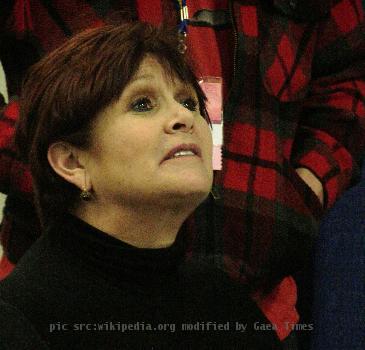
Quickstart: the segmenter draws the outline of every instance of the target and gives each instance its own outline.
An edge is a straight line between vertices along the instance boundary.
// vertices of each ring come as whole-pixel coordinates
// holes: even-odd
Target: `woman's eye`
[[[195,111],[197,110],[198,102],[193,98],[186,98],[188,99],[184,99],[181,103],[183,106],[191,111]]]
[[[154,106],[150,98],[146,97],[142,97],[132,103],[131,108],[133,111],[140,112],[146,112],[152,110]]]

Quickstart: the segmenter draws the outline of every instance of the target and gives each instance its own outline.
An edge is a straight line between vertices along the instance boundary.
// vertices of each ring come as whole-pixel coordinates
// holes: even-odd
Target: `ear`
[[[66,142],[56,142],[49,146],[47,154],[48,161],[53,170],[60,176],[69,182],[75,185],[81,190],[90,190],[92,186],[91,182],[84,165],[79,162],[79,157],[80,151],[76,148]]]

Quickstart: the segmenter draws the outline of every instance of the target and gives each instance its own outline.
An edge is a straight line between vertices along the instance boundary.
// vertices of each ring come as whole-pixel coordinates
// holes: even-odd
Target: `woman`
[[[81,33],[34,66],[23,87],[22,116],[18,127],[17,144],[31,165],[38,210],[45,232],[17,266],[15,270],[0,286],[0,344],[7,349],[66,349],[217,348],[272,349],[278,344],[274,330],[261,327],[269,323],[250,299],[246,290],[230,281],[222,272],[191,262],[184,262],[188,241],[180,227],[188,216],[208,195],[212,183],[211,152],[212,145],[205,107],[205,98],[191,70],[177,49],[178,43],[173,34],[142,23],[133,23],[120,26],[107,26]]]

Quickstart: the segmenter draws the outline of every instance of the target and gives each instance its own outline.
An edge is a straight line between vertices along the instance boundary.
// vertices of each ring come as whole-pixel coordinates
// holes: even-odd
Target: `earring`
[[[86,184],[86,171],[85,173],[85,178],[84,180],[85,184],[80,194],[80,198],[85,201],[89,201],[91,198],[91,193],[88,189],[87,191]]]
[[[91,192],[89,191],[85,188],[81,191],[80,196],[80,198],[85,201],[89,201],[91,198]]]

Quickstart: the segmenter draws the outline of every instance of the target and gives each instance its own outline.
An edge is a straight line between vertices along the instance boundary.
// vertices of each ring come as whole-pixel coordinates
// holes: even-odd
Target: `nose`
[[[172,104],[169,115],[171,116],[166,122],[165,127],[165,131],[170,134],[180,132],[192,132],[194,128],[194,116],[193,112],[181,105],[179,102],[176,101]]]

